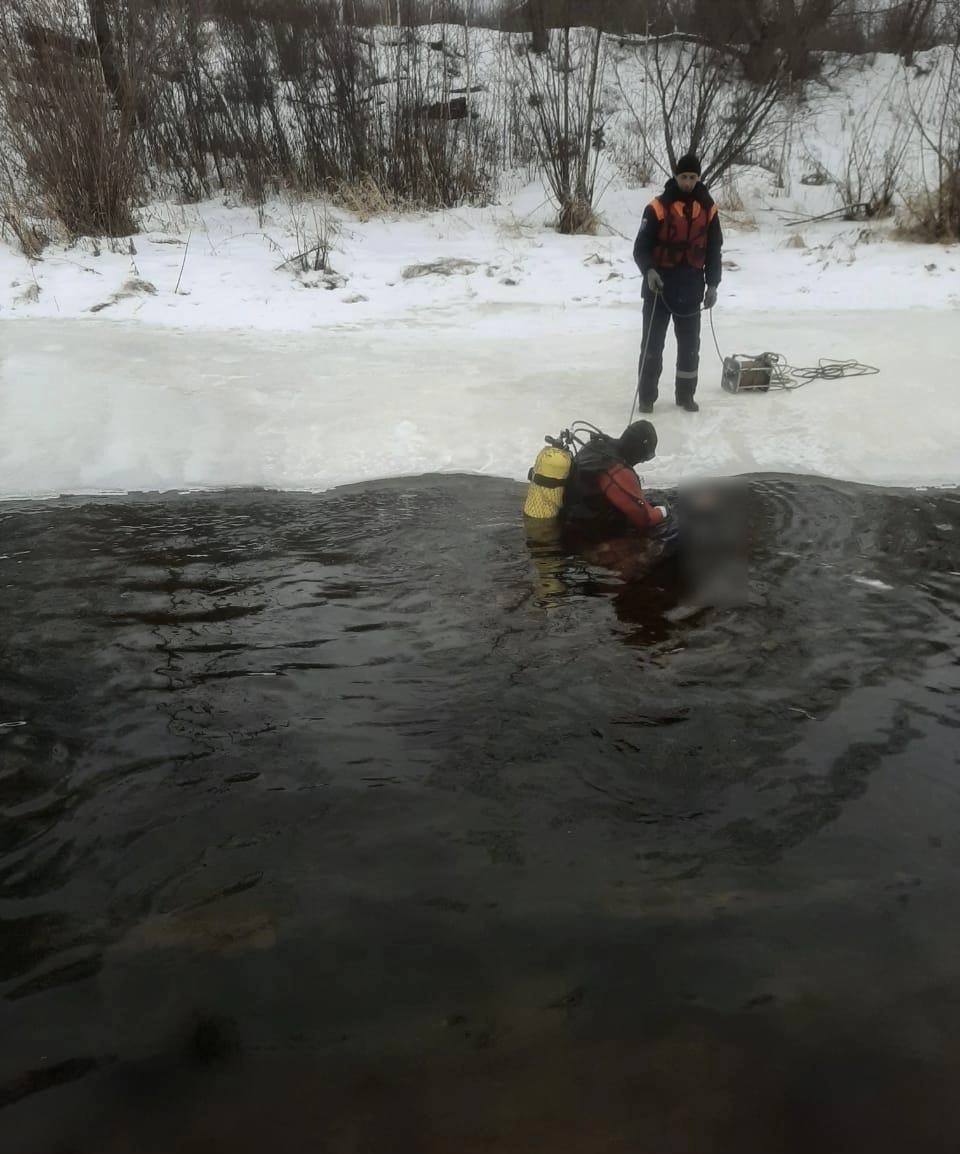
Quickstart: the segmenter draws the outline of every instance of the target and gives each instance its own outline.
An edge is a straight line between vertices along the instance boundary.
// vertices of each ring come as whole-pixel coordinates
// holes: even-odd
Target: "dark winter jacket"
[[[634,260],[644,277],[642,292],[645,299],[653,295],[645,280],[649,268],[656,267],[663,277],[665,301],[674,312],[684,312],[698,308],[703,300],[705,285],[718,286],[722,275],[722,230],[712,197],[704,185],[699,182],[690,196],[684,197],[675,179],[670,179],[657,199],[663,210],[658,214],[656,201],[646,207],[634,246]],[[690,222],[694,201],[700,205],[698,219],[703,222],[710,221],[706,226],[705,248],[693,246],[686,252],[680,245],[672,251],[663,249],[669,230],[669,215],[677,202],[685,207],[685,221]]]

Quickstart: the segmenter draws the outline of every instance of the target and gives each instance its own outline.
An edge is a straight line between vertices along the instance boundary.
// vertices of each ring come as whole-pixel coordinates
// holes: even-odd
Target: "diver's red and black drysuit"
[[[631,527],[648,533],[664,520],[663,514],[645,498],[638,478],[633,468],[625,462],[616,439],[605,436],[595,436],[579,452],[573,462],[566,487],[561,517],[565,526],[593,534],[611,535]]]

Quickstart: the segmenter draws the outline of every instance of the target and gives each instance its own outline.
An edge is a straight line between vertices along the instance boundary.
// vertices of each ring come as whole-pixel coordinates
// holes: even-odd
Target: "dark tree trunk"
[[[545,0],[528,0],[527,7],[527,13],[530,27],[531,37],[530,49],[537,54],[543,54],[549,50],[549,33],[546,21]]]
[[[88,0],[91,24],[105,82],[107,87],[117,102],[121,102],[124,88],[123,74],[119,59],[115,37],[109,21],[105,0]]]

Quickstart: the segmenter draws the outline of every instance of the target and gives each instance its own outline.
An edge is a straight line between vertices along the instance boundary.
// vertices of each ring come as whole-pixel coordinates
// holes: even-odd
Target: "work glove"
[[[717,301],[718,291],[716,286],[711,285],[707,287],[704,299],[703,306],[705,309],[709,310],[713,308]]]
[[[646,275],[647,285],[651,292],[656,293],[662,292],[664,285],[663,279],[660,273],[654,268],[650,268]]]

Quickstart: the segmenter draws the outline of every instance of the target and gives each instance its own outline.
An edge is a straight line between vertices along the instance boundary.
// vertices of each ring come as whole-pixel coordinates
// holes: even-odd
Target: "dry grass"
[[[896,232],[900,238],[922,243],[953,243],[960,240],[960,171],[947,178],[940,190],[923,190],[905,198],[903,209],[898,220]]]
[[[52,239],[39,223],[25,215],[19,202],[11,198],[0,199],[0,234],[12,233],[22,254],[30,260],[38,260]]]
[[[511,210],[506,214],[498,214],[496,228],[498,237],[503,240],[529,240],[537,236],[540,230],[539,225],[535,223],[528,217],[519,217]]]
[[[332,202],[355,215],[360,221],[364,222],[374,218],[397,213],[405,208],[410,209],[416,206],[401,203],[396,195],[388,189],[384,189],[370,175],[365,175],[355,182],[342,182],[335,186],[332,195]]]
[[[723,178],[716,199],[719,208],[726,213],[744,213],[745,205],[737,182],[727,173]]]
[[[745,211],[722,210],[722,223],[724,227],[731,226],[739,231],[748,232],[755,232],[759,230],[759,225],[755,217],[749,213]]]

